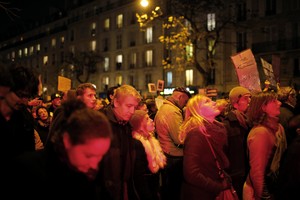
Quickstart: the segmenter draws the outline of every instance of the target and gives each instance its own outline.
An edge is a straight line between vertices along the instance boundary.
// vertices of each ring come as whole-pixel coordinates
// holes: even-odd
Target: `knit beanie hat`
[[[132,130],[134,130],[134,131],[139,129],[141,125],[142,121],[145,117],[147,114],[148,113],[142,110],[136,110],[133,115],[129,121],[130,125],[132,126]]]
[[[250,94],[252,93],[246,88],[241,86],[237,86],[233,88],[232,88],[229,94],[229,99],[232,105],[235,103],[237,103],[241,97],[247,94],[251,95]]]

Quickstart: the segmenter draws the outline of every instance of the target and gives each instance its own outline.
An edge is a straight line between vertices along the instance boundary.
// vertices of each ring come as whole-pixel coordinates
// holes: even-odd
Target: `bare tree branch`
[[[4,2],[0,1],[0,13],[2,9],[13,22],[14,18],[19,17],[19,15],[15,14],[20,11],[20,9],[15,7],[10,7],[10,4],[12,4],[8,2]]]

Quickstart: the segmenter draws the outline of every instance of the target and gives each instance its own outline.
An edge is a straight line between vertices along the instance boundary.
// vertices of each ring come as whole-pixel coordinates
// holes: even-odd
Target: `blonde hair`
[[[136,98],[137,98],[139,102],[140,102],[142,98],[140,94],[133,86],[129,85],[123,85],[119,87],[115,90],[113,99],[112,103],[113,105],[114,100],[119,100],[125,96],[127,96],[131,95]]]
[[[189,99],[189,100],[186,106],[185,113],[185,118],[181,126],[180,125],[179,141],[183,143],[185,139],[188,132],[195,128],[199,128],[200,132],[201,132],[206,135],[206,129],[204,125],[204,121],[206,123],[211,123],[198,113],[201,107],[206,101],[209,97],[199,94],[198,94]]]

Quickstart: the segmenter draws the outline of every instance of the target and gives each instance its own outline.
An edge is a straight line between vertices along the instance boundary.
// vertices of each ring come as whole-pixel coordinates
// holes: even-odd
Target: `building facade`
[[[165,88],[172,88],[178,86],[184,86],[198,89],[203,88],[214,88],[220,93],[228,91],[239,83],[230,56],[249,48],[253,51],[263,83],[265,79],[260,62],[260,57],[270,62],[273,54],[280,57],[280,75],[281,85],[299,84],[300,52],[300,6],[298,0],[254,0],[234,1],[228,0],[224,13],[231,15],[235,18],[235,24],[223,29],[220,35],[220,42],[215,51],[214,82],[203,85],[203,76],[194,66],[190,65],[183,70],[179,70],[172,68],[165,69],[161,64],[165,53],[163,44],[157,39],[164,34],[161,20],[154,20],[141,30],[136,17],[136,13],[143,12],[138,1],[134,0],[90,0],[80,5],[75,3],[79,1],[66,1],[66,12],[58,12],[53,20],[21,34],[0,42],[0,61],[18,63],[33,68],[42,75],[44,94],[49,95],[57,90],[58,76],[63,76],[71,79],[73,89],[80,83],[76,77],[77,71],[70,61],[84,52],[97,57],[94,68],[89,72],[82,70],[80,77],[83,81],[95,83],[98,93],[104,92],[109,87],[120,84],[130,84],[137,88],[146,98],[157,94],[148,92],[148,83],[155,83],[159,80],[164,80]],[[196,55],[200,58],[205,58],[207,53],[205,50]],[[152,1],[164,8],[166,1]]]

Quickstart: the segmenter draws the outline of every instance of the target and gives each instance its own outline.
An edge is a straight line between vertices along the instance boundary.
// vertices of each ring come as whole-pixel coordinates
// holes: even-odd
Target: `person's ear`
[[[113,106],[115,107],[119,107],[120,105],[119,101],[117,100],[119,99],[114,99],[112,100],[113,102]]]
[[[70,148],[72,145],[69,134],[68,132],[64,132],[63,135],[63,143],[66,149]]]
[[[232,107],[233,105],[233,108],[238,109],[238,103],[233,103]]]

